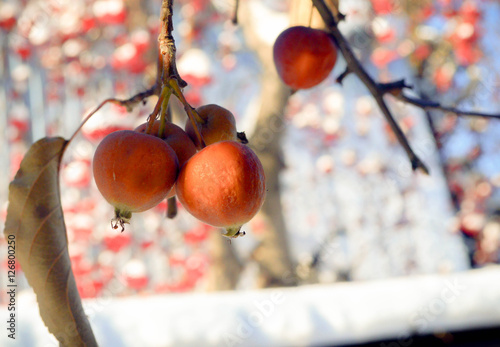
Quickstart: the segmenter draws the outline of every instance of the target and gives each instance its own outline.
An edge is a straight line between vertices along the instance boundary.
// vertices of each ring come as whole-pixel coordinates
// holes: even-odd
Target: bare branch
[[[232,23],[236,25],[238,24],[238,14],[239,4],[239,0],[235,0],[235,4],[233,12]]]
[[[126,107],[128,111],[131,111],[132,109],[137,103],[142,102],[147,98],[153,95],[158,95],[158,90],[157,86],[153,86],[153,87],[143,92],[137,94],[127,99],[123,100],[118,99],[114,98],[110,98],[106,99],[100,103],[97,107],[86,116],[70,138],[69,141],[71,141],[76,136],[87,121],[105,105],[108,103],[111,103]]]
[[[383,93],[400,94],[404,88],[412,88],[412,86],[406,84],[405,79],[395,81],[386,83],[378,83],[378,87]]]
[[[163,84],[167,84],[167,79],[173,78],[177,79],[178,83],[181,88],[184,88],[187,84],[179,75],[176,67],[175,58],[176,51],[175,42],[172,34],[173,30],[173,22],[172,18],[173,8],[173,0],[162,0],[160,19],[162,23],[161,30],[158,38],[159,48],[159,52],[163,62],[162,71],[162,76]]]
[[[378,86],[383,93],[389,93],[395,96],[398,100],[418,107],[426,111],[431,110],[437,110],[456,114],[458,116],[463,116],[480,117],[500,119],[500,114],[496,113],[488,113],[473,111],[468,111],[449,106],[443,106],[438,102],[431,100],[407,95],[403,93],[403,88],[412,88],[412,86],[407,85],[404,80],[400,80],[387,83],[379,83]],[[337,78],[337,80],[345,74],[348,70],[347,68],[346,71]]]
[[[158,85],[156,85],[145,91],[139,93],[127,99],[123,100],[119,100],[115,102],[127,108],[128,111],[130,112],[134,106],[141,102],[144,102],[146,98],[147,98],[153,95],[158,95],[159,91]]]
[[[419,169],[428,174],[429,170],[413,151],[406,137],[395,120],[383,97],[385,93],[390,90],[382,86],[385,86],[374,81],[361,64],[355,55],[346,39],[337,27],[337,21],[323,0],[311,0],[317,9],[330,32],[336,42],[346,61],[349,70],[353,73],[357,75],[359,79],[363,82],[373,96],[399,142],[407,154],[411,162],[413,170]],[[399,81],[401,89],[404,85],[404,82]],[[342,18],[343,16],[337,15],[337,18]],[[394,90],[394,85],[390,89]]]
[[[413,97],[401,93],[394,96],[402,101],[420,108],[424,110],[440,110],[440,111],[453,113],[459,116],[484,117],[489,118],[500,119],[500,114],[492,114],[480,112],[472,111],[461,110],[454,107],[442,106],[439,102]]]

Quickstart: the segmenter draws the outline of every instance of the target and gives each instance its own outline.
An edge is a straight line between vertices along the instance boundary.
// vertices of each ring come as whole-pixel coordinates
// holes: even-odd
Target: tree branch
[[[129,112],[130,112],[135,105],[139,103],[144,101],[147,98],[153,95],[158,95],[159,91],[158,85],[154,85],[154,86],[147,90],[143,92],[141,92],[125,100],[120,100],[116,102],[122,106],[126,107]]]
[[[378,83],[378,87],[384,94],[387,93],[397,94],[401,92],[403,88],[412,88],[412,86],[406,84],[405,79],[395,81],[386,83]]]
[[[485,117],[489,118],[500,119],[500,114],[494,114],[463,110],[453,107],[444,106],[437,102],[410,96],[403,93],[403,88],[412,88],[402,80],[386,83],[377,83],[369,75],[356,57],[347,41],[338,28],[338,21],[345,17],[337,11],[334,15],[326,4],[324,0],[312,0],[312,2],[317,9],[344,57],[347,64],[345,71],[337,78],[337,82],[341,84],[343,80],[348,74],[352,73],[356,74],[372,94],[398,140],[406,152],[412,164],[414,170],[419,169],[428,174],[428,169],[413,151],[406,137],[395,120],[383,97],[386,93],[390,93],[399,100],[425,110],[439,110],[445,112],[450,112],[460,116]]]
[[[359,79],[363,82],[375,99],[380,109],[384,115],[396,137],[408,156],[411,162],[413,170],[420,169],[425,173],[429,173],[428,169],[413,151],[406,137],[395,120],[383,97],[391,88],[383,88],[384,85],[376,82],[369,75],[356,57],[349,44],[337,26],[337,21],[328,7],[323,0],[311,0],[317,9],[330,32],[336,42],[346,61],[348,70],[357,75]],[[337,16],[339,19],[343,16]]]
[[[500,114],[492,114],[473,111],[460,110],[454,107],[443,106],[438,102],[423,99],[409,96],[402,93],[395,95],[395,97],[404,102],[415,106],[427,111],[428,110],[440,110],[440,111],[453,113],[459,116],[484,117],[491,118],[500,119]]]
[[[235,0],[235,3],[233,12],[232,23],[235,25],[239,24],[238,23],[238,14],[239,4],[239,0]]]
[[[172,18],[173,8],[173,0],[162,0],[162,3],[160,17],[162,24],[158,39],[159,45],[159,52],[162,59],[162,67],[161,71],[162,79],[164,85],[168,84],[168,79],[173,78],[177,79],[178,83],[181,88],[184,88],[187,84],[179,75],[176,67],[175,58],[176,51],[175,42],[172,34],[173,30],[173,22]]]

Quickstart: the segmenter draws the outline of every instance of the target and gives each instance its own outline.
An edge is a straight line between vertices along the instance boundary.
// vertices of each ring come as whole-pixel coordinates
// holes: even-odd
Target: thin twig
[[[396,94],[401,92],[404,88],[409,88],[411,90],[412,86],[406,84],[405,79],[400,79],[402,80],[391,81],[393,82],[382,83],[378,83],[378,87],[381,91],[381,92],[385,94],[386,93]]]
[[[424,109],[424,111],[430,131],[433,136],[432,137],[437,150],[439,161],[439,165],[443,173],[444,178],[446,181],[446,186],[450,187],[450,171],[446,164],[446,160],[442,148],[442,143],[443,137],[441,133],[437,128],[435,121],[432,115],[432,111],[428,109]],[[420,83],[423,79],[423,68],[420,74],[416,76],[415,87],[415,91],[419,96],[423,100],[429,100],[428,95],[420,87]],[[457,213],[459,209],[459,204],[451,189],[447,189],[447,192],[452,203]]]
[[[81,129],[92,116],[99,111],[102,107],[108,103],[113,103],[122,106],[126,107],[129,111],[138,103],[144,101],[146,98],[156,94],[158,90],[156,86],[153,87],[143,92],[141,92],[129,98],[124,100],[115,98],[110,98],[106,99],[99,104],[96,108],[87,115],[72,135],[68,141],[69,142],[78,134]]]
[[[350,71],[349,66],[346,66],[345,70],[336,78],[336,82],[340,84],[341,85],[343,84],[343,80],[347,77],[350,72],[351,74],[351,69]]]
[[[338,1],[332,0],[327,0],[328,3],[332,13],[337,23],[342,21],[345,20],[345,15],[339,11],[338,6]]]
[[[159,89],[157,85],[156,85],[143,92],[141,92],[125,100],[119,100],[115,101],[122,106],[126,107],[129,112],[139,103],[144,101],[147,98],[154,95],[158,95],[159,93]]]
[[[454,107],[443,106],[439,102],[413,97],[401,93],[395,96],[402,101],[420,108],[424,110],[440,110],[440,111],[453,113],[460,116],[483,117],[489,118],[500,119],[500,114],[492,114],[480,112],[472,111],[461,110]]]
[[[380,88],[380,84],[376,83],[373,79],[367,72],[356,57],[349,44],[337,26],[337,21],[328,7],[323,0],[311,0],[318,10],[324,22],[337,43],[347,63],[349,71],[357,75],[359,79],[363,82],[375,99],[395,135],[410,159],[413,170],[420,169],[425,173],[430,173],[425,165],[413,151],[406,137],[395,120],[383,97],[387,91]],[[337,17],[342,18],[342,16]]]
[[[235,25],[239,24],[238,23],[238,14],[239,4],[239,0],[235,0],[235,4],[233,12],[232,23]]]
[[[87,115],[69,139],[68,142],[71,142],[79,132],[81,129],[90,118],[96,113],[106,104],[110,102],[112,103],[116,103],[121,104],[121,101],[117,99],[113,98],[108,98],[100,103],[96,108]]]

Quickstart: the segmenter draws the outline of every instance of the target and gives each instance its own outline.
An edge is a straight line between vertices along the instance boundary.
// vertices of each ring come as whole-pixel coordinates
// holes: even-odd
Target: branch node
[[[175,56],[176,52],[175,41],[172,34],[173,28],[173,21],[172,17],[173,9],[173,0],[162,0],[162,4],[160,17],[161,23],[161,29],[158,37],[158,41],[160,56],[158,63],[162,65],[158,70],[159,74],[158,78],[162,81],[162,85],[168,84],[168,78],[176,78],[180,87],[182,88],[188,85],[179,75],[176,66]]]
[[[341,85],[343,84],[343,81],[345,77],[353,71],[348,67],[350,66],[346,66],[345,70],[336,78],[336,82]]]
[[[141,103],[145,104],[147,98],[153,95],[158,95],[159,90],[156,85],[152,87],[129,98],[124,100],[118,100],[114,101],[115,103],[120,105],[126,108],[128,112],[131,112],[135,106],[139,103]]]
[[[430,172],[426,165],[416,156],[414,156],[411,160],[412,170],[415,171],[418,169],[422,171],[424,174],[429,175],[430,173]]]
[[[411,89],[414,87],[413,86],[406,84],[405,80],[401,78],[401,80],[394,81],[386,83],[377,83],[377,87],[382,93],[383,94],[390,93],[396,96],[401,94],[403,89],[406,88]]]

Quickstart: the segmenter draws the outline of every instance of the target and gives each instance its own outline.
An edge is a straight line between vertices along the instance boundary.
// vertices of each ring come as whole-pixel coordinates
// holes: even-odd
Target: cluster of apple
[[[293,26],[282,32],[277,38],[273,47],[273,55],[274,61],[278,74],[285,84],[294,89],[307,89],[316,86],[328,77],[332,70],[337,60],[337,50],[333,41],[325,31],[308,27],[300,26]]]
[[[115,207],[115,217],[112,221],[113,228],[121,227],[130,220],[132,213],[145,211],[152,208],[166,198],[177,196],[186,210],[201,221],[208,224],[226,229],[225,236],[232,238],[244,235],[239,228],[256,214],[264,202],[265,192],[265,178],[262,165],[254,152],[247,146],[239,141],[233,114],[222,107],[211,104],[191,110],[196,116],[197,122],[187,121],[184,129],[162,118],[153,122],[147,122],[132,130],[121,130],[110,133],[99,144],[93,157],[93,172],[97,187],[105,199]]]

